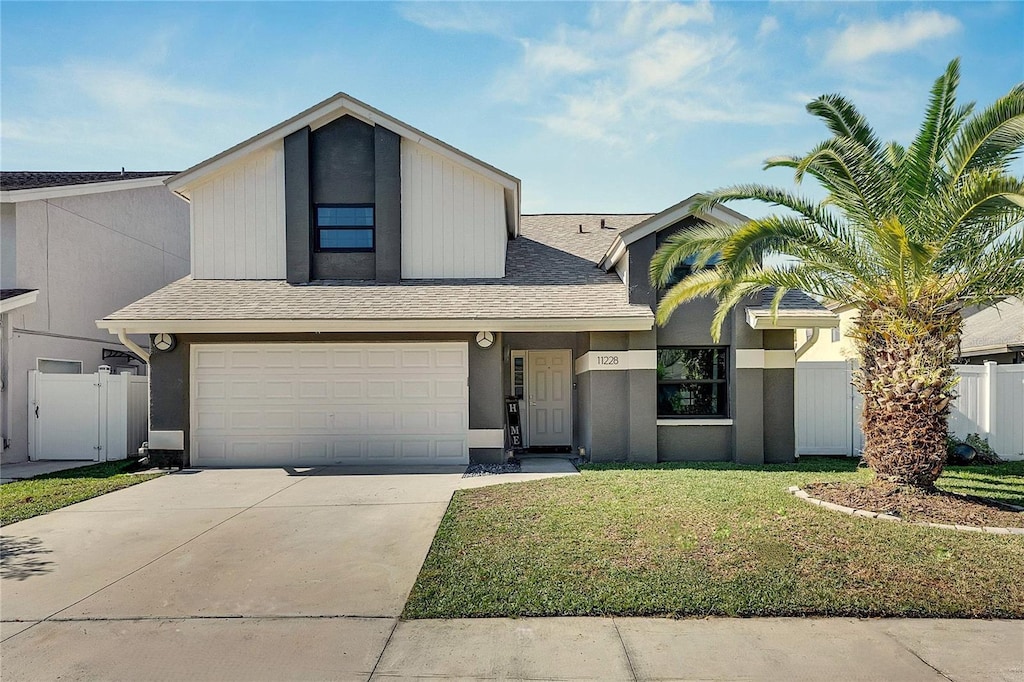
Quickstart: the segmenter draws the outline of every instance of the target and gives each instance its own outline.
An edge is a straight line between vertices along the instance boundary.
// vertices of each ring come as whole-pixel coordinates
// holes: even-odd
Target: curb
[[[999,535],[1024,535],[1024,527],[999,527],[956,525],[919,521],[907,521],[900,517],[888,514],[853,508],[829,502],[812,497],[805,491],[796,486],[791,486],[786,490],[794,496],[811,504],[835,511],[864,518],[870,518],[887,521],[892,521],[927,527],[970,532],[980,532]]]

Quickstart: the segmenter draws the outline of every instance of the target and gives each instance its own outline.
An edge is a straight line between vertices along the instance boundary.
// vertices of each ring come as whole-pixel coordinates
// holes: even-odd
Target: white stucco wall
[[[2,286],[40,290],[36,302],[6,314],[3,321],[8,363],[0,425],[10,446],[3,450],[2,462],[22,461],[27,457],[28,411],[27,399],[28,371],[35,368],[37,358],[82,360],[84,372],[94,372],[102,360],[103,348],[124,350],[115,337],[97,328],[95,321],[189,273],[189,205],[162,186],[4,204],[5,224],[13,210],[15,228],[3,230],[3,265],[11,248],[16,256],[16,275],[11,282],[5,272]]]

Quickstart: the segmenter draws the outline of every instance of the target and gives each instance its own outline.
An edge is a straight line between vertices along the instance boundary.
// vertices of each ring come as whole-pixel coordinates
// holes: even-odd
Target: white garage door
[[[468,463],[468,349],[466,343],[307,344],[198,344],[191,346],[191,462],[200,466],[265,466],[333,464],[425,464]]]

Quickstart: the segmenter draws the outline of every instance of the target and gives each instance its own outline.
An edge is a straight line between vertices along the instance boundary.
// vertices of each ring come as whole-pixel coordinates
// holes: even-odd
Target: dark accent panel
[[[503,448],[469,448],[469,458],[471,464],[499,464],[505,462],[505,452]]]
[[[629,413],[629,445],[628,460],[632,462],[658,462],[658,453],[656,417],[657,413],[657,374],[655,370],[627,370],[629,385],[628,407]]]
[[[372,204],[375,200],[374,143],[374,127],[349,116],[343,116],[311,133],[311,162],[312,198],[314,204]]]
[[[657,301],[656,291],[650,284],[649,269],[651,259],[656,249],[656,234],[651,234],[635,242],[628,247],[627,254],[623,257],[628,258],[628,275],[629,303],[634,304],[645,304],[655,309]]]
[[[344,116],[310,133],[310,172],[312,204],[375,204],[375,170],[374,127],[349,116]],[[312,278],[319,280],[372,280],[376,278],[376,253],[342,253],[320,252],[313,254]],[[379,244],[379,228],[375,237]]]
[[[762,332],[763,344],[763,348],[767,350],[795,350],[795,330],[786,330],[765,330]]]
[[[591,460],[595,462],[608,461],[624,461],[629,459],[630,410],[629,405],[629,372],[623,371],[588,371],[590,386],[590,400]]]
[[[469,343],[469,428],[474,429],[487,429],[504,428],[504,402],[501,339],[498,334],[493,346],[487,349],[480,348],[475,341],[474,334]]]
[[[763,380],[764,370],[752,368],[735,370],[734,395],[734,456],[736,462],[746,464],[764,464],[764,387]]]
[[[678,461],[732,461],[732,428],[728,426],[665,426],[657,428],[657,440],[659,460],[663,462]]]
[[[320,280],[373,280],[375,276],[375,265],[376,261],[374,252],[314,252],[312,256],[314,278]]]
[[[764,461],[768,463],[791,462],[795,461],[795,420],[794,409],[795,372],[791,369],[772,369],[764,371]]]
[[[376,277],[379,282],[398,283],[401,277],[401,177],[400,136],[378,125],[374,130],[376,226]]]
[[[150,424],[152,430],[184,430],[186,455],[184,463],[188,464],[189,430],[189,361],[190,353],[188,340],[178,337],[178,343],[169,353],[152,350],[149,364],[150,390]],[[152,336],[149,342],[152,349]]]
[[[286,137],[284,141],[285,170],[286,234],[286,264],[287,282],[292,283],[305,283],[310,280],[312,247],[310,235],[312,226],[310,199],[310,174],[309,161],[310,129],[306,127]]]

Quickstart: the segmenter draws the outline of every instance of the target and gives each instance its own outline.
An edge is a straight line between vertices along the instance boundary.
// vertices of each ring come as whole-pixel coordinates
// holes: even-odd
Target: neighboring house
[[[1009,298],[996,305],[965,310],[958,364],[983,364],[990,361],[1002,364],[1024,364],[1024,302],[1017,298]],[[856,349],[849,334],[858,313],[854,307],[848,304],[830,304],[826,306],[840,317],[839,327],[831,329],[809,329],[797,331],[797,355],[799,362],[830,362],[856,360]]]
[[[1018,298],[1009,298],[996,305],[965,312],[963,329],[961,339],[959,364],[983,364],[987,362],[995,362],[1001,364],[1024,364],[1024,301]]]
[[[2,463],[24,461],[28,455],[28,372],[93,373],[103,363],[114,370],[144,372],[145,364],[114,338],[97,332],[94,320],[189,273],[189,224],[187,207],[166,189],[163,181],[172,174],[165,172],[3,172],[0,176],[0,332],[0,382],[0,424],[3,446]]]
[[[856,360],[857,353],[853,340],[849,334],[858,315],[857,309],[849,304],[830,303],[825,306],[839,317],[839,327],[825,328],[811,328],[798,330],[796,337],[796,356],[799,362],[832,362]]]
[[[500,460],[512,442],[506,441],[506,412],[521,420],[523,446],[542,451],[583,452],[593,460],[732,460],[752,463],[793,460],[794,328],[835,325],[834,315],[801,293],[790,293],[776,317],[760,295],[734,311],[719,342],[710,339],[711,300],[683,305],[664,329],[653,325],[657,294],[648,283],[647,267],[658,242],[696,222],[686,201],[655,215],[520,215],[520,180],[348,96],[342,93],[168,180],[168,187],[189,201],[192,219],[192,274],[98,321],[110,333],[151,334],[151,447],[184,450],[192,466],[310,465],[330,463],[459,463]],[[729,222],[743,217],[721,208],[712,217]]]

